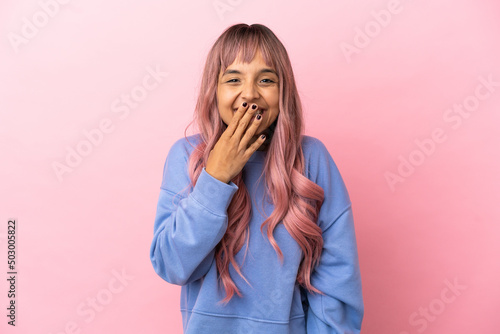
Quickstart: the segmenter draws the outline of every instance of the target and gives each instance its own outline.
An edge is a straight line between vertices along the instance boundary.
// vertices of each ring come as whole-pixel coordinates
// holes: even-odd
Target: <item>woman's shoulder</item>
[[[201,134],[197,133],[197,134],[179,138],[172,144],[169,151],[169,155],[174,156],[183,156],[187,158],[195,148],[202,140]]]
[[[309,147],[323,144],[320,139],[310,135],[302,135],[302,143],[303,147],[305,146]]]
[[[302,148],[304,156],[306,160],[313,159],[318,159],[331,157],[331,156],[325,144],[319,139],[313,136],[307,135],[302,135]]]
[[[336,209],[340,210],[351,204],[350,203],[350,199],[344,182],[336,162],[334,160],[325,144],[319,139],[312,136],[306,136],[304,135],[302,139],[306,173],[307,177],[314,182],[322,187],[326,194],[334,194]]]
[[[315,160],[332,158],[326,146],[323,141],[316,137],[309,135],[303,135],[301,141],[304,157],[308,160],[312,159]],[[171,145],[169,155],[182,156],[188,157],[191,153],[202,140],[201,133],[196,133],[196,134],[184,137],[179,138]]]
[[[188,174],[188,161],[189,157],[195,148],[201,141],[201,134],[196,134],[190,136],[182,137],[174,141],[169,150],[166,157],[163,170],[163,178],[161,188],[162,188],[176,192],[180,189],[185,189],[186,185],[190,183],[190,180]]]
[[[317,181],[328,174],[331,176],[340,177],[340,173],[338,167],[329,150],[323,141],[313,136],[303,135],[302,142],[302,146],[306,171],[309,178],[315,181]]]
[[[196,134],[184,137],[178,138],[174,144],[174,145],[186,147],[190,146],[188,147],[195,146],[191,148],[193,148],[197,146],[202,140],[201,134],[200,133],[196,133]]]

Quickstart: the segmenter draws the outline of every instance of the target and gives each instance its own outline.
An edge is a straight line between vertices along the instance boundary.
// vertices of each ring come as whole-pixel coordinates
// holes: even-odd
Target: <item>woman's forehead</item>
[[[233,62],[225,64],[223,63],[221,67],[221,71],[225,71],[229,67],[232,65],[241,64],[247,64],[256,61],[261,63],[275,70],[275,69],[271,62],[266,62],[266,58],[265,55],[260,48],[255,49],[253,52],[249,52],[249,50],[243,50],[242,46],[237,52],[235,56]],[[225,60],[229,62],[231,59],[226,58]],[[248,58],[252,57],[252,59]],[[224,68],[224,64],[226,67]]]

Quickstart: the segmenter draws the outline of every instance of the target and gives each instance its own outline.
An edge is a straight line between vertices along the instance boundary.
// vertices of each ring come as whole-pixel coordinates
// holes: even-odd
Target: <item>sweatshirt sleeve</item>
[[[348,334],[360,333],[364,310],[360,272],[352,209],[351,203],[345,185],[335,164],[324,144],[317,140],[317,145],[315,149],[315,156],[311,164],[311,173],[318,184],[323,188],[325,197],[318,218],[318,224],[322,230],[324,243],[321,257],[318,265],[311,274],[311,284],[325,294],[323,295],[306,291],[307,305],[306,303],[307,334]]]
[[[184,285],[203,277],[208,271],[214,259],[215,248],[225,233],[228,224],[227,209],[238,188],[232,181],[225,183],[213,177],[203,168],[194,187],[190,193],[186,195],[181,193],[189,187],[189,178],[187,172],[188,154],[180,139],[172,147],[169,152],[165,163],[154,225],[154,233],[150,251],[150,258],[155,272],[166,281],[173,284]]]

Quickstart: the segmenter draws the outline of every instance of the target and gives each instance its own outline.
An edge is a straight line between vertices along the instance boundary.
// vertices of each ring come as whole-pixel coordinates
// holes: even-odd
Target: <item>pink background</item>
[[[3,0],[0,6],[0,109],[1,187],[0,191],[1,333],[182,333],[178,286],[168,284],[155,274],[148,256],[163,165],[170,146],[180,137],[192,117],[203,65],[209,48],[226,27],[236,23],[264,23],[276,33],[289,52],[305,111],[306,133],[323,140],[335,160],[348,188],[353,203],[366,311],[361,333],[389,334],[498,333],[500,289],[499,157],[500,57],[500,4],[496,1],[273,1],[222,0],[218,1],[67,1],[55,8],[56,0],[28,1]],[[17,328],[7,326],[7,219],[17,218]],[[78,149],[86,154],[58,179],[52,164],[64,164],[69,151]],[[136,102],[128,108],[122,98],[131,93]],[[156,81],[148,77],[148,71],[161,72]],[[90,147],[84,132],[95,134]],[[349,56],[341,50],[349,47],[357,51]],[[461,115],[452,108],[466,104]],[[395,183],[387,182],[390,172]]]

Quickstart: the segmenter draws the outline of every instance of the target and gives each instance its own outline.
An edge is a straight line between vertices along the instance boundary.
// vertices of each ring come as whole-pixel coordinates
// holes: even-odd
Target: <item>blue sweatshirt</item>
[[[264,200],[264,177],[257,183],[262,172],[267,151],[256,151],[247,162],[243,169],[243,178],[252,200],[252,211],[248,250],[244,263],[245,243],[235,258],[239,265],[243,264],[241,271],[251,286],[246,283],[230,264],[230,276],[242,294],[241,298],[235,293],[227,305],[217,303],[225,297],[225,291],[218,288],[216,264],[213,251],[226,231],[228,223],[227,209],[238,188],[233,182],[225,183],[213,177],[203,168],[195,186],[190,188],[187,170],[188,158],[193,149],[184,137],[178,140],[171,147],[166,159],[154,226],[154,234],[150,250],[150,258],[156,273],[167,282],[182,286],[180,306],[185,334],[268,334],[307,334],[359,333],[364,313],[360,272],[351,203],[347,190],[338,169],[324,144],[318,139],[311,136],[303,136],[302,141],[307,177],[323,188],[325,197],[317,222],[322,231],[324,244],[319,264],[311,274],[311,284],[325,295],[310,293],[297,284],[296,278],[302,255],[301,249],[282,224],[277,225],[274,235],[284,257],[283,266],[265,234],[261,234],[260,227],[265,218],[259,210],[264,205],[266,215],[272,214],[273,206]],[[201,137],[197,134],[187,137],[193,146],[199,143]]]

